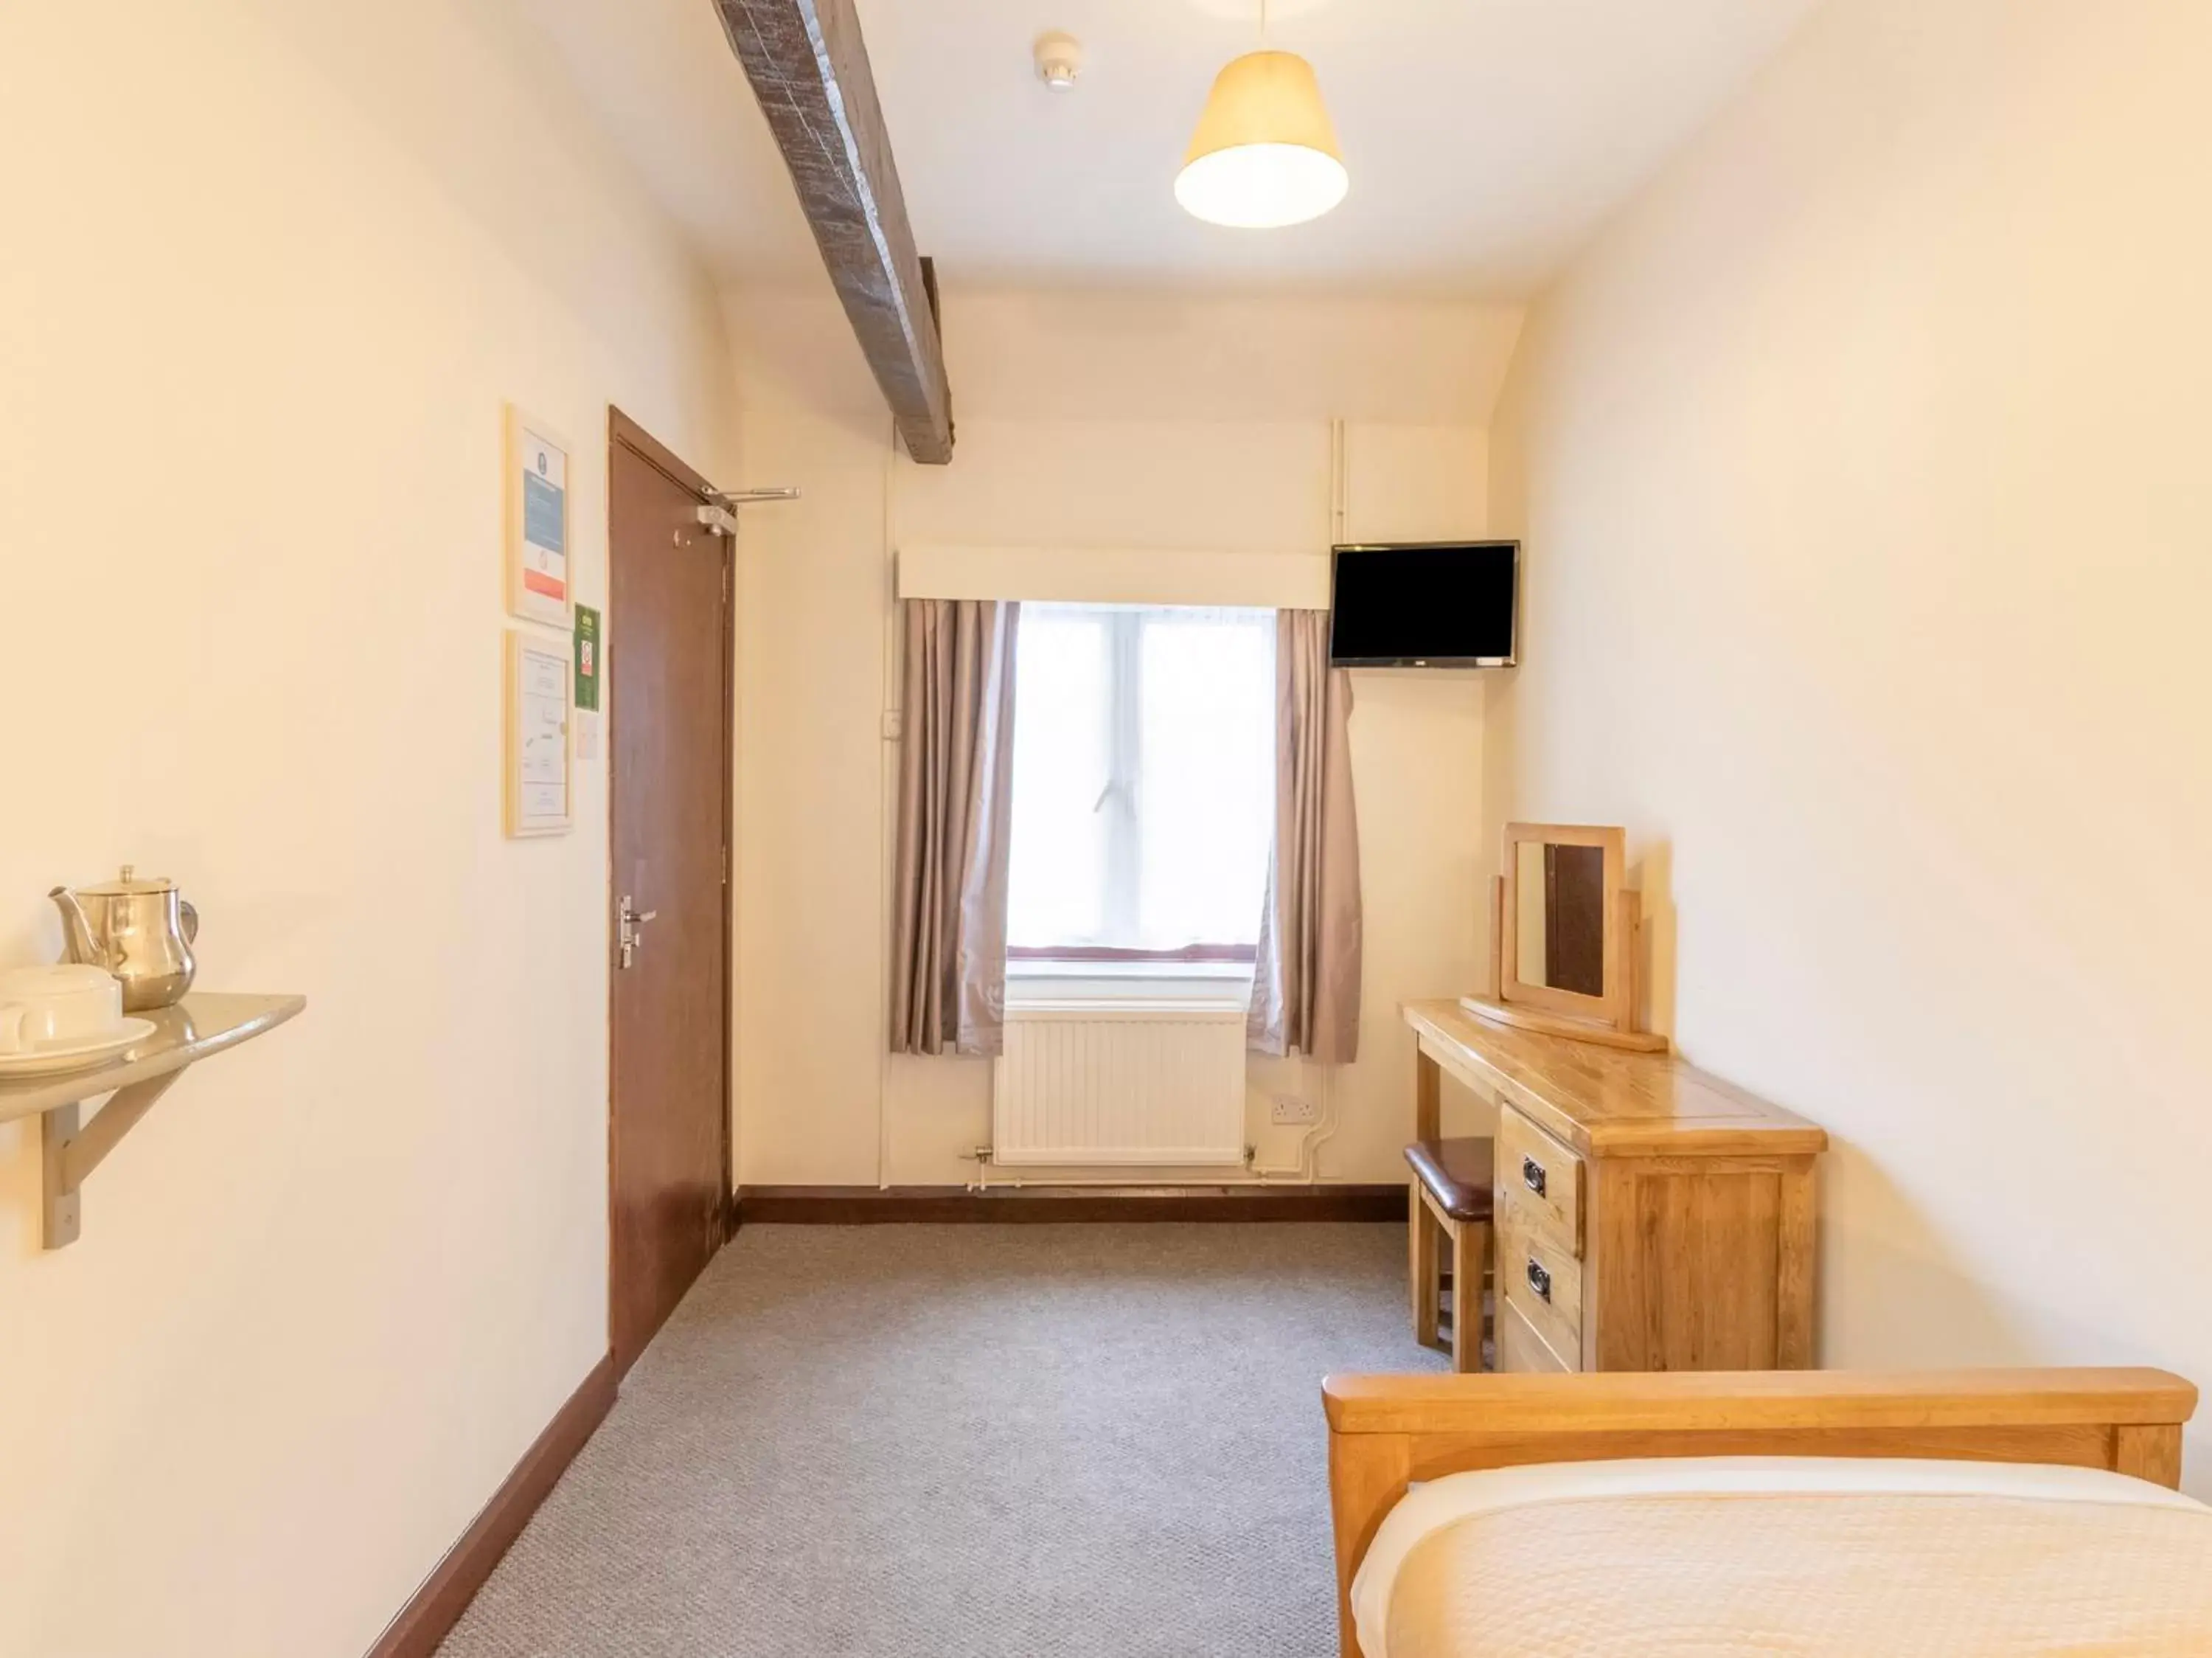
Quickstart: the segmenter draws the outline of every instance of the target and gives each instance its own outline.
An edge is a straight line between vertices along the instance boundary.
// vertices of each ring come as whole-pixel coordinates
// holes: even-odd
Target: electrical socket
[[[1271,1104],[1271,1122],[1276,1125],[1310,1125],[1318,1122],[1319,1113],[1317,1106],[1312,1100],[1296,1095],[1285,1094],[1273,1096]]]

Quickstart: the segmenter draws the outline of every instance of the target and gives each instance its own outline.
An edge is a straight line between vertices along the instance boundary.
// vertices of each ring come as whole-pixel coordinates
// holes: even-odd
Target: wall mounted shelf
[[[157,1027],[154,1033],[97,1064],[61,1074],[0,1079],[0,1124],[35,1115],[41,1118],[44,1179],[44,1245],[52,1250],[76,1240],[82,1227],[82,1184],[187,1067],[270,1030],[300,1013],[307,1004],[301,996],[192,993],[176,1005],[144,1015]],[[109,1093],[113,1098],[81,1125],[79,1106],[83,1101]]]

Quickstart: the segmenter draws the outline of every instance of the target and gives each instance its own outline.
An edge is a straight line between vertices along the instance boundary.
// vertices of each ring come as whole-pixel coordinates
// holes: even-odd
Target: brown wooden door
[[[612,974],[611,1128],[611,1339],[619,1374],[641,1351],[722,1242],[728,1198],[729,910],[727,888],[731,743],[730,542],[696,522],[703,480],[617,412],[612,422],[610,482],[610,588],[605,650],[611,823],[611,933],[619,941],[623,900],[641,915],[627,961],[617,943]]]

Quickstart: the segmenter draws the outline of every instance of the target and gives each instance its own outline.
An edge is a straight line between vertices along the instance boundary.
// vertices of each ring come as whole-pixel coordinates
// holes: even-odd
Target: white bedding
[[[1754,1493],[1993,1496],[2140,1507],[2204,1508],[2194,1500],[2148,1482],[2099,1469],[1987,1462],[1838,1458],[1729,1457],[1620,1460],[1541,1465],[1460,1473],[1413,1486],[1385,1518],[1354,1580],[1350,1600],[1364,1658],[1387,1658],[1388,1614],[1398,1572],[1415,1546],[1435,1532],[1473,1516],[1536,1504],[1619,1496]]]

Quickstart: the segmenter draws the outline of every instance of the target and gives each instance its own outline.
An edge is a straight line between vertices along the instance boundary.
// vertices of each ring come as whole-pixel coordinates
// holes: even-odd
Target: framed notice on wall
[[[572,825],[572,772],[569,742],[571,661],[568,640],[550,642],[512,627],[506,631],[503,786],[506,832],[512,838],[565,833]]]
[[[572,594],[572,524],[568,447],[544,424],[509,405],[507,415],[506,471],[506,570],[507,610],[516,617],[568,629]]]

